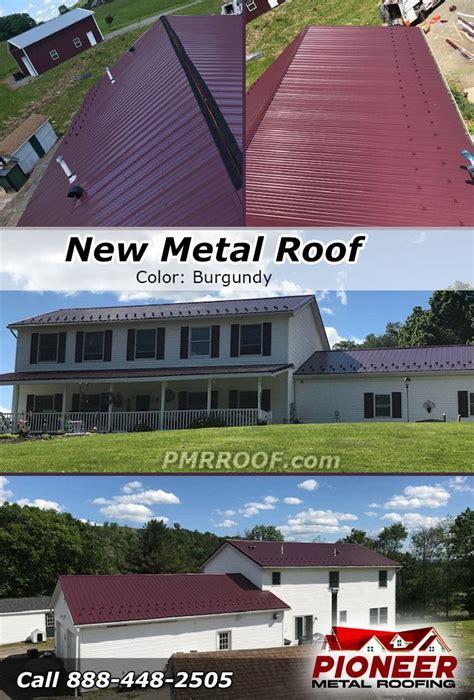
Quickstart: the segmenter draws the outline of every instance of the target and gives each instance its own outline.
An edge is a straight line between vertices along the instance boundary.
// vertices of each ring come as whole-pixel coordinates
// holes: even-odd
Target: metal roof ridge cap
[[[279,56],[269,65],[267,69],[249,89],[246,96],[253,90],[264,77],[269,69],[288,51],[289,55],[288,59],[288,63],[269,99],[265,100],[264,104],[254,124],[251,125],[249,130],[245,137],[245,148],[249,147],[257,130],[266,114],[273,99],[287,73],[292,61],[309,29],[308,24],[287,46]]]

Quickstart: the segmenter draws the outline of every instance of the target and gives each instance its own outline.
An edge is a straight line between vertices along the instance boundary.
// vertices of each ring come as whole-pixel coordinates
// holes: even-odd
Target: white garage
[[[0,645],[29,641],[36,642],[45,641],[47,637],[54,636],[54,614],[49,605],[49,597],[28,597],[24,598],[8,598],[0,599]]]
[[[283,613],[289,606],[269,591],[262,591],[241,574],[141,574],[137,575],[91,576],[64,576],[60,577],[51,601],[56,615],[56,653],[68,670],[109,670],[115,674],[124,675],[128,672],[164,668],[171,655],[177,652],[208,651],[239,649],[269,648],[283,645]]]
[[[39,114],[32,114],[15,129],[5,136],[0,142],[0,157],[7,161],[12,158],[18,161],[18,164],[25,175],[29,174],[41,158],[52,149],[58,138],[47,117]]]
[[[435,346],[429,347],[326,351],[315,352],[294,374],[295,407],[297,419],[305,423],[355,422],[454,421],[474,421],[474,355],[472,346]]]

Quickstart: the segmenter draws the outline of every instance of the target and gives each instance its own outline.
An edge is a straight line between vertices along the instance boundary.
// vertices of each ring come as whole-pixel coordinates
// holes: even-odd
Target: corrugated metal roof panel
[[[52,311],[9,324],[8,328],[30,325],[86,324],[91,323],[127,322],[135,322],[155,320],[197,318],[201,317],[210,318],[223,316],[286,313],[291,313],[315,300],[313,295],[296,295],[264,298],[187,302],[122,306],[66,308]]]
[[[410,27],[310,27],[302,34],[291,61],[282,61],[271,80],[265,73],[249,91],[247,105],[249,132],[246,159],[246,204],[248,225],[297,226],[474,226],[473,188],[460,151],[472,147],[454,103],[421,31]],[[255,125],[255,117],[262,103],[266,107]]]
[[[134,46],[135,50],[127,52],[111,70],[115,83],[104,75],[87,95],[57,151],[77,177],[76,183],[86,190],[79,200],[66,197],[70,186],[60,166],[54,161],[50,163],[19,223],[25,226],[224,226],[241,225],[243,217],[242,194],[234,185],[200,105],[199,98],[189,80],[165,27],[167,20],[163,18],[147,31]],[[215,65],[215,72],[210,82],[228,114],[231,128],[237,129],[238,117],[235,104],[242,94],[242,74],[241,17],[193,17],[197,62],[202,64],[204,73],[211,73],[203,64]],[[183,26],[190,54],[192,53],[188,17],[174,17],[170,23],[178,36]],[[229,91],[226,100],[220,93],[220,89]],[[207,54],[201,48],[207,41]],[[227,54],[239,57],[230,60]]]
[[[295,373],[295,375],[322,375],[383,373],[430,372],[462,371],[474,370],[474,346],[436,346],[401,348],[324,351],[315,352]]]
[[[60,576],[59,581],[75,625],[195,616],[264,610],[278,610],[287,609],[288,605],[268,591],[262,591],[240,574],[140,574],[136,575],[114,575],[104,576],[96,575]]]
[[[20,34],[7,41],[18,48],[24,48],[56,33],[63,29],[83,20],[90,16],[94,16],[94,12],[81,8],[76,8],[70,10],[66,13],[54,18]]]
[[[373,566],[388,567],[399,566],[398,563],[372,550],[357,544],[334,543],[280,542],[237,540],[228,540],[226,541],[243,553],[262,567],[273,566],[289,567],[308,566],[334,567],[336,569],[343,567],[369,567]]]

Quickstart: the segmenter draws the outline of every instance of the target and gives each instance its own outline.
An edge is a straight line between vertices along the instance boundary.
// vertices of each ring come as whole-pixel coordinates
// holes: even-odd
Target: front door
[[[136,410],[137,412],[144,411],[149,411],[150,409],[150,396],[148,395],[137,395],[136,398]]]
[[[27,71],[31,76],[37,76],[37,74],[30,60],[27,56],[22,56],[22,60]]]
[[[91,46],[93,46],[97,44],[97,41],[92,31],[88,31],[90,32],[87,32],[87,37],[89,41]]]

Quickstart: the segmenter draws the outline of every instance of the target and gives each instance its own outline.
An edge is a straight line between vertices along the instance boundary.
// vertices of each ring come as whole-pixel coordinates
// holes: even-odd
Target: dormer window
[[[211,332],[210,327],[190,327],[189,354],[190,357],[210,357]]]

